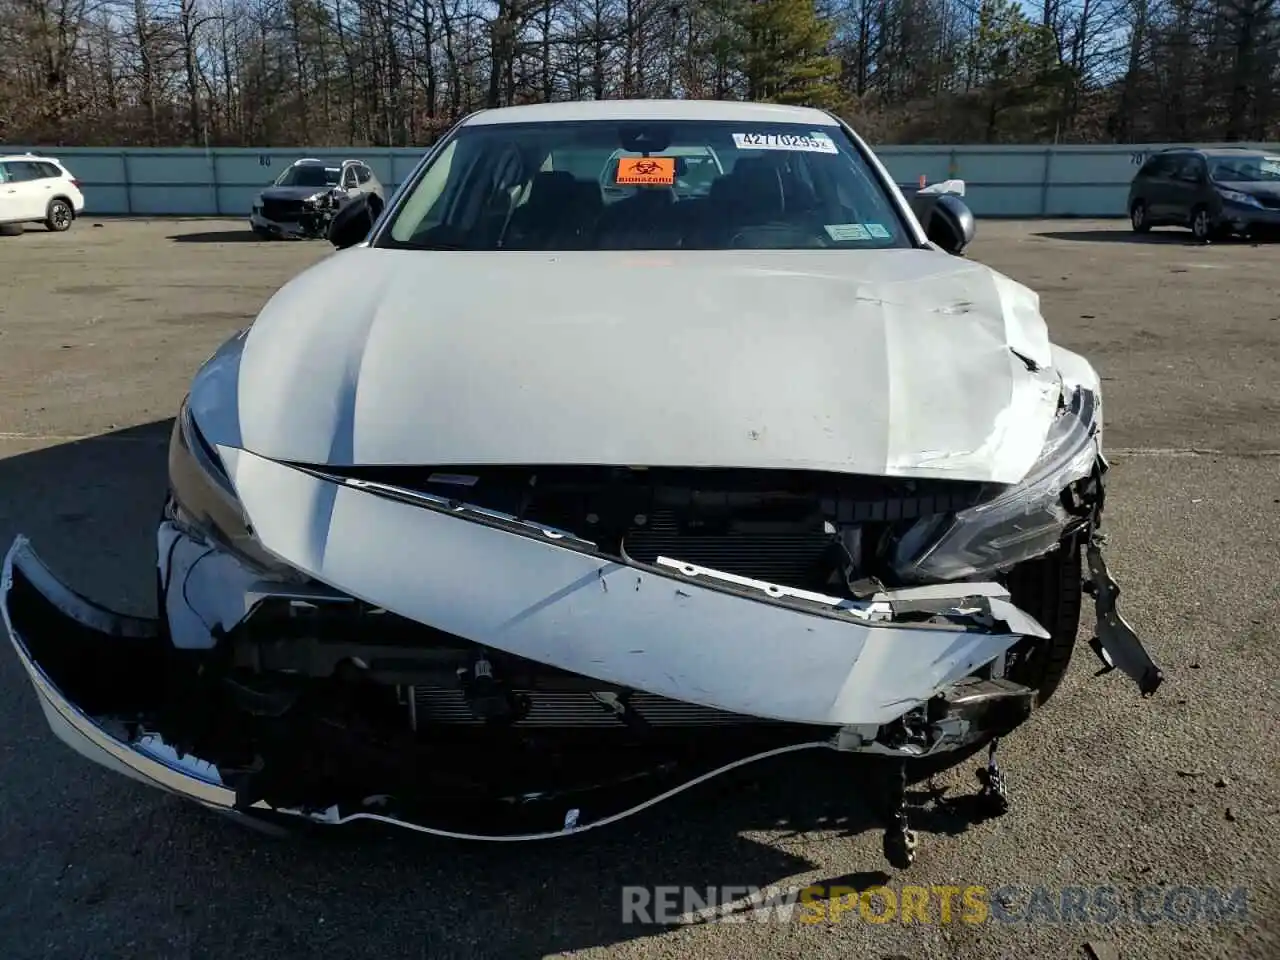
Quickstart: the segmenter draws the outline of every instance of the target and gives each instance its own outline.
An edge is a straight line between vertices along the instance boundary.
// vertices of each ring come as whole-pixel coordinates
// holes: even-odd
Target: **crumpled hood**
[[[334,465],[605,464],[823,470],[863,474],[1017,482],[1036,461],[1061,392],[1036,294],[981,264],[929,250],[531,253],[399,251],[358,247],[335,254],[292,280],[272,298],[248,332],[226,345],[203,369],[192,388],[191,409],[208,439],[277,460]]]

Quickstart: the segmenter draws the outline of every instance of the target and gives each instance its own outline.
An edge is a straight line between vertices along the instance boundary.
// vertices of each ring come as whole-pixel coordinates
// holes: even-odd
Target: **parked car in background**
[[[0,156],[0,232],[7,234],[21,233],[24,223],[43,223],[49,231],[60,232],[68,230],[76,217],[83,211],[85,202],[80,183],[67,168],[54,158],[30,154]]]
[[[249,223],[254,233],[265,238],[282,237],[316,238],[325,236],[333,214],[355,197],[368,195],[379,210],[385,201],[382,186],[366,164],[357,160],[347,160],[335,165],[316,159],[300,159],[292,164],[267,188],[260,193],[253,206]]]
[[[1155,226],[1172,225],[1189,227],[1200,242],[1232,235],[1253,235],[1269,231],[1280,232],[1280,156],[1245,148],[1194,149],[1176,148],[1157,152],[1143,164],[1131,184],[1128,207],[1133,230],[1143,234]]]

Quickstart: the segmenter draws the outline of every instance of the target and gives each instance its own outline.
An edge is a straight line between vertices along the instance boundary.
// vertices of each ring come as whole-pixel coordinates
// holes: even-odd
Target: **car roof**
[[[362,161],[354,159],[349,159],[341,161],[328,161],[312,158],[303,158],[294,161],[290,166],[322,166],[327,170],[334,170],[339,169],[342,164],[349,163],[357,163],[363,166],[368,166]]]
[[[1244,155],[1255,155],[1269,152],[1262,148],[1240,147],[1220,147],[1206,148],[1185,146],[1166,148],[1155,152],[1152,156],[1192,154],[1208,157],[1228,157]]]
[[[12,154],[0,155],[0,161],[7,161],[22,160],[26,161],[33,160],[58,164],[59,162],[55,158],[43,155],[29,153],[25,154]]]
[[[1208,157],[1215,158],[1220,157],[1253,156],[1261,154],[1265,154],[1269,151],[1261,148],[1252,148],[1236,147],[1234,148],[1218,148],[1202,150],[1201,153]]]
[[[838,121],[829,114],[814,108],[761,103],[702,100],[655,100],[614,100],[543,103],[482,110],[470,116],[462,124],[466,126],[501,124],[604,120],[701,120],[794,123],[823,127],[838,127]]]

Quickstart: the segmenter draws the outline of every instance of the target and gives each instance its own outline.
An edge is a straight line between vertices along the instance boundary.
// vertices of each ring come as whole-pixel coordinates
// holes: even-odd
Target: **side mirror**
[[[356,245],[365,239],[372,228],[376,218],[375,212],[372,208],[369,197],[366,195],[355,198],[343,206],[334,216],[329,226],[328,237],[331,244],[338,249],[345,249]]]
[[[976,223],[972,212],[964,202],[953,194],[943,194],[932,198],[931,210],[927,220],[926,232],[929,240],[950,254],[959,256],[972,241],[976,232]]]

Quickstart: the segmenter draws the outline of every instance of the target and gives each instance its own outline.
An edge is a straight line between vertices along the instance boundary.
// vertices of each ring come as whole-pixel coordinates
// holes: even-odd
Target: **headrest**
[[[755,217],[771,217],[780,216],[785,208],[782,179],[776,167],[766,158],[743,158],[736,163],[731,173],[713,183],[711,196],[714,200],[732,203],[745,214]]]
[[[578,182],[572,174],[564,171],[544,171],[536,174],[532,179],[525,207],[538,207],[571,202],[578,193]]]

